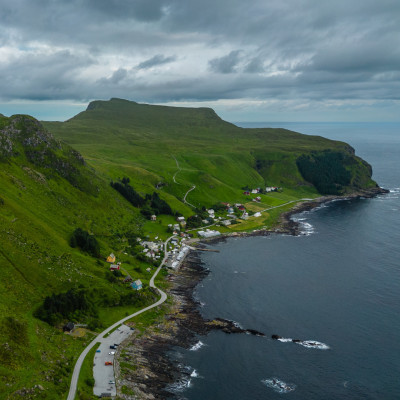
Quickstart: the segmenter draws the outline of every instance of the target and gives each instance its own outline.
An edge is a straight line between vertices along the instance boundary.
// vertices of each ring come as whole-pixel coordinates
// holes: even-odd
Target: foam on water
[[[327,350],[331,348],[326,344],[317,341],[307,340],[305,341],[303,341],[296,343],[307,348],[312,348],[322,350]]]
[[[327,350],[331,348],[326,344],[318,341],[313,340],[295,341],[294,342],[292,338],[278,338],[277,340],[283,343],[292,342],[307,348],[312,348],[322,350]]]
[[[200,349],[200,348],[204,346],[204,343],[202,341],[198,341],[197,343],[190,348],[190,351],[196,351]]]
[[[273,377],[273,378],[266,379],[261,381],[263,383],[268,387],[279,393],[288,393],[294,391],[296,387],[297,386],[291,383],[289,384],[277,378]]]

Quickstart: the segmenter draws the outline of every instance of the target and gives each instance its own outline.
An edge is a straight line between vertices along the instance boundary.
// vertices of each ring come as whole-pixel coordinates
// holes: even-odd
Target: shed
[[[138,290],[142,289],[142,283],[140,279],[139,279],[135,281],[131,284],[131,287],[136,290]]]
[[[63,330],[64,332],[68,331],[69,332],[73,330],[75,325],[74,324],[73,322],[68,322],[65,326],[64,324]]]
[[[157,216],[153,214],[152,216],[151,214],[151,219],[152,221],[156,221],[157,217]]]

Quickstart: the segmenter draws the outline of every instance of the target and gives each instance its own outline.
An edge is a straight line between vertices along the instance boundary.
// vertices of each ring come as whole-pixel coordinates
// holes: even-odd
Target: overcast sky
[[[5,0],[0,2],[0,114],[29,113],[41,119],[66,119],[84,109],[90,100],[117,97],[148,103],[193,106],[211,106],[224,118],[231,121],[400,121],[400,0],[212,0]]]

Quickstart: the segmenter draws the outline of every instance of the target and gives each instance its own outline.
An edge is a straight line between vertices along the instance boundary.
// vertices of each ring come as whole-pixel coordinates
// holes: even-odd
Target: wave
[[[177,381],[167,386],[166,390],[174,393],[178,393],[182,392],[187,389],[191,387],[191,379],[186,377],[183,377]]]
[[[321,350],[327,350],[331,348],[327,345],[327,344],[316,341],[308,340],[304,340],[306,341],[301,341],[296,344],[298,344],[303,346],[307,348],[313,348]]]
[[[193,345],[190,349],[190,351],[196,351],[198,350],[205,345],[202,341],[198,341],[197,343]]]
[[[327,350],[331,348],[326,344],[318,341],[312,340],[301,340],[289,338],[278,338],[275,340],[277,340],[284,343],[291,342],[292,342],[307,348],[312,348],[322,350]]]
[[[267,379],[260,381],[263,383],[268,387],[279,393],[288,393],[294,391],[296,387],[297,386],[291,383],[289,384],[275,377]]]

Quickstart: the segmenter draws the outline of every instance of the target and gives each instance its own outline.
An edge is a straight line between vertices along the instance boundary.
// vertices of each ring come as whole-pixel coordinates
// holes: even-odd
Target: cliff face
[[[40,122],[30,116],[22,115],[15,115],[9,118],[1,117],[0,124],[0,161],[7,162],[13,161],[19,164],[25,164],[33,166],[40,169],[48,178],[59,176],[66,179],[70,183],[81,190],[95,194],[96,190],[93,186],[89,177],[90,173],[85,166],[85,162],[81,154],[69,146],[54,138],[54,136],[46,130]]]

